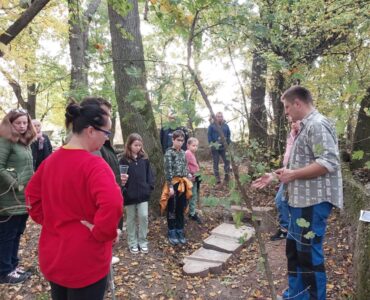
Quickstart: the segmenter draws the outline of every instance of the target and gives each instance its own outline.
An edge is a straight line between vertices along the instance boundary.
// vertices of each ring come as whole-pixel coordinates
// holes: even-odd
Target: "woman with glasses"
[[[112,256],[112,245],[117,236],[117,225],[122,214],[122,196],[111,169],[102,158],[91,153],[100,149],[110,134],[111,122],[108,114],[102,107],[99,101],[89,101],[88,105],[71,103],[66,109],[66,127],[72,129],[72,136],[68,143],[58,150],[41,164],[29,183],[26,190],[26,198],[29,205],[29,213],[33,220],[42,225],[42,229],[39,244],[39,258],[40,268],[46,279],[50,282],[52,299],[67,299],[71,300],[96,299],[103,299]]]
[[[19,109],[13,109],[3,119],[0,125],[0,283],[17,283],[25,281],[29,277],[29,273],[18,267],[19,260],[18,255],[18,250],[21,236],[25,229],[28,216],[25,203],[24,189],[33,173],[32,155],[30,145],[36,135],[31,119],[27,111]]]

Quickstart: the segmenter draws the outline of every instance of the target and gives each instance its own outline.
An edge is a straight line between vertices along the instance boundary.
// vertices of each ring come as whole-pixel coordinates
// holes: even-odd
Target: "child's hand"
[[[129,175],[127,174],[121,174],[121,181],[123,187],[126,183],[127,183]]]
[[[174,194],[174,190],[173,187],[170,187],[169,190],[169,194],[171,198]]]
[[[85,220],[83,220],[79,221],[91,231],[93,230],[94,225]]]

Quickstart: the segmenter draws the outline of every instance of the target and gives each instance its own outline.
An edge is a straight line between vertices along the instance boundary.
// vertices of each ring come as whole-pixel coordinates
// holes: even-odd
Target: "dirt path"
[[[229,214],[228,210],[218,203],[214,206],[203,208],[203,216],[204,224],[199,225],[193,221],[187,219],[186,231],[189,242],[186,246],[172,247],[168,244],[166,237],[166,223],[165,218],[150,219],[149,248],[149,253],[133,255],[128,251],[125,233],[114,253],[120,258],[120,262],[114,266],[117,299],[237,299],[269,299],[267,282],[264,278],[257,243],[253,242],[232,258],[221,274],[202,278],[185,276],[182,271],[182,259],[200,247],[202,240],[209,235],[210,231],[225,220],[225,215]],[[328,232],[325,244],[327,273],[328,273],[328,299],[336,300],[341,299],[349,299],[353,289],[352,274],[352,256],[348,241],[348,229],[341,226],[339,212],[334,212],[329,221]],[[40,300],[49,299],[49,286],[40,273],[38,268],[37,255],[37,246],[40,227],[30,220],[21,242],[20,255],[22,259],[21,264],[27,268],[31,268],[34,274],[26,283],[12,286],[0,285],[0,299],[36,299]],[[266,245],[277,291],[281,291],[286,287],[287,279],[286,272],[285,241],[268,242],[269,233],[263,236],[268,241]],[[204,203],[214,202],[214,199],[225,199],[230,196],[229,190],[224,187],[216,190],[205,182],[203,188],[202,196]],[[255,203],[259,205],[270,205],[273,201],[273,194],[255,194]],[[109,294],[106,299],[111,299]]]

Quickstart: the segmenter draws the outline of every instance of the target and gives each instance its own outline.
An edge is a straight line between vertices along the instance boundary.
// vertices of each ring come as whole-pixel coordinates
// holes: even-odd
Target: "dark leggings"
[[[52,282],[50,282],[51,290],[51,295],[53,300],[102,300],[104,297],[105,289],[108,275],[104,277],[104,278],[88,286],[81,288],[67,288]]]

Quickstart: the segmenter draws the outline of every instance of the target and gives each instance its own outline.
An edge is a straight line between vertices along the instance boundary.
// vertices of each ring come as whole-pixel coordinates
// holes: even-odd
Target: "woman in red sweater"
[[[52,299],[80,300],[103,299],[112,256],[112,244],[117,235],[116,229],[122,213],[122,196],[111,169],[102,158],[90,153],[99,150],[110,135],[111,122],[107,113],[98,102],[85,105],[70,103],[66,109],[66,128],[72,127],[73,135],[69,142],[44,161],[30,181],[26,190],[26,200],[29,207],[29,213],[33,220],[42,225],[42,229],[39,242],[39,258],[40,268],[46,279],[50,282]]]

